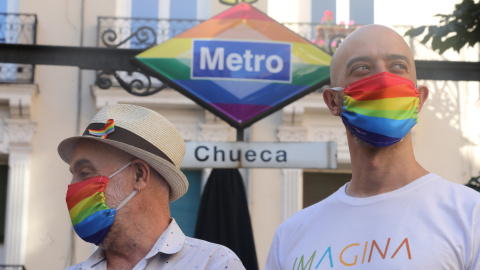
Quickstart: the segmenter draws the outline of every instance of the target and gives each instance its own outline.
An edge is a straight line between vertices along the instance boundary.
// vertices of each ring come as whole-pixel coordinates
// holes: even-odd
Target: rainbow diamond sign
[[[330,55],[258,10],[246,3],[241,3],[157,46],[143,52],[135,57],[135,63],[224,120],[237,129],[246,127],[299,98],[304,96],[328,82],[329,74]]]

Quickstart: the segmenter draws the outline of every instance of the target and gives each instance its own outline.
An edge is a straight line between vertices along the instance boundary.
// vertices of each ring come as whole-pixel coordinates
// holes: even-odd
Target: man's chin
[[[115,237],[112,237],[112,231],[108,232],[106,237],[103,240],[98,246],[100,248],[104,250],[107,250],[112,249],[112,248],[115,244]]]

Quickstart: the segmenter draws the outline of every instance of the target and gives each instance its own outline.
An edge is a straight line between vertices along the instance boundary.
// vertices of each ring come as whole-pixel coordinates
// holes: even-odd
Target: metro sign
[[[248,4],[243,2],[155,47],[143,52],[135,57],[135,63],[203,107],[227,122],[234,127],[242,129],[326,84],[329,78],[329,64],[332,57],[319,48]]]

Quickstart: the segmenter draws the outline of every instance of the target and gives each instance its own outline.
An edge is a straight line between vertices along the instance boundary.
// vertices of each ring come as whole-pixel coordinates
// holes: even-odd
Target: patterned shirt
[[[132,270],[170,269],[174,270],[203,269],[209,269],[216,270],[220,269],[237,270],[241,270],[245,269],[243,265],[235,253],[229,249],[223,246],[198,239],[186,237],[177,224],[173,218],[167,229],[163,232],[150,251]],[[102,270],[107,270],[107,262],[103,250],[99,248],[85,261],[67,268],[66,270],[85,270],[89,269]]]

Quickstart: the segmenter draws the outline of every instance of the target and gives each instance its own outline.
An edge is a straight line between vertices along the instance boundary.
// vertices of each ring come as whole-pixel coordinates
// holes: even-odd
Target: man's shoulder
[[[463,201],[476,204],[480,204],[480,192],[475,191],[475,190],[464,185],[447,180],[435,174],[436,178],[436,181],[432,182],[432,186],[433,186],[438,190],[447,195]]]
[[[83,266],[83,263],[78,263],[80,264],[73,265],[64,269],[65,270],[82,270],[85,269],[81,266]]]
[[[210,242],[200,239],[188,237],[186,237],[185,240],[185,245],[198,248],[207,253],[211,255],[212,254],[219,254],[223,257],[239,260],[238,256],[230,249],[228,247],[218,244]]]
[[[295,213],[285,221],[277,228],[280,230],[291,230],[291,228],[296,228],[301,229],[305,224],[310,224],[309,220],[314,220],[323,215],[329,213],[333,209],[335,204],[338,200],[336,194],[343,189],[342,188],[326,198],[297,212]]]

